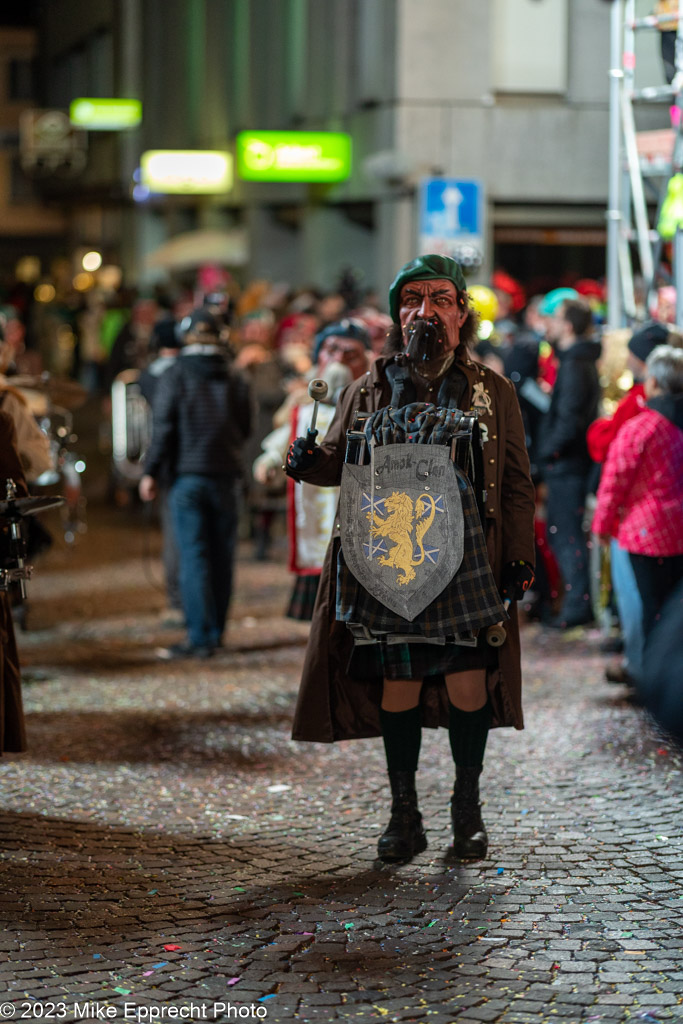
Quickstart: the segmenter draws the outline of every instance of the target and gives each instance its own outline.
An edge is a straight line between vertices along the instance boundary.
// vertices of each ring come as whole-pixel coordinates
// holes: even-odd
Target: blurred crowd
[[[583,279],[534,295],[502,269],[485,284],[468,285],[469,301],[480,317],[474,357],[513,381],[521,407],[537,497],[536,536],[536,582],[523,604],[527,617],[559,631],[598,626],[605,648],[624,655],[605,667],[609,680],[645,693],[656,673],[655,638],[665,650],[664,626],[680,613],[683,570],[683,340],[675,326],[676,290],[665,284],[637,328],[609,332],[604,326],[606,298],[602,282]],[[104,423],[112,418],[112,385],[123,380],[131,396],[131,418],[140,394],[153,410],[159,383],[179,360],[192,356],[218,358],[235,380],[245,382],[248,410],[229,429],[239,435],[240,531],[252,541],[254,558],[268,559],[274,534],[288,533],[294,585],[288,615],[309,618],[337,497],[336,490],[292,484],[281,470],[288,444],[309,429],[313,404],[308,385],[316,378],[326,382],[326,396],[316,407],[318,435],[324,435],[341,388],[365,371],[382,350],[392,321],[383,298],[362,288],[349,270],[332,292],[255,280],[240,288],[227,274],[202,291],[157,290],[142,296],[129,289],[52,294],[39,301],[25,289],[8,287],[0,314],[0,399],[15,418],[29,481],[36,488],[43,474],[58,471],[55,445],[31,400],[48,379],[68,381],[99,406]],[[163,526],[170,623],[183,621],[177,530],[179,520],[164,503],[168,484],[156,462],[157,487],[141,496],[158,500]],[[137,501],[140,476],[152,476],[147,459],[154,416],[150,415],[133,466],[112,466],[113,492],[119,501]]]

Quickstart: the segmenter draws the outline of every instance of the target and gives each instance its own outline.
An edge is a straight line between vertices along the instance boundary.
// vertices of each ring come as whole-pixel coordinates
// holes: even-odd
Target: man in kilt
[[[471,358],[469,347],[476,339],[477,315],[470,306],[462,268],[449,257],[427,254],[403,266],[389,290],[390,310],[394,324],[383,353],[369,371],[342,391],[331,426],[320,446],[305,437],[295,439],[286,457],[287,472],[295,478],[326,487],[341,483],[349,428],[362,427],[372,459],[378,460],[385,444],[449,445],[467,415],[477,414],[467,472],[450,462],[462,505],[464,537],[461,566],[430,603],[415,615],[386,608],[361,584],[348,565],[350,550],[339,537],[349,537],[349,504],[342,501],[323,569],[293,727],[293,739],[324,742],[383,735],[392,798],[390,821],[377,846],[381,860],[407,860],[427,846],[415,785],[423,725],[447,727],[455,766],[455,780],[451,801],[453,832],[452,856],[477,859],[486,855],[488,842],[479,799],[479,782],[489,727],[523,727],[519,638],[515,605],[533,580],[534,536],[534,493],[519,406],[512,383]],[[486,626],[507,618],[500,598],[510,601],[505,642],[497,649],[486,644]],[[361,518],[380,522],[373,509]]]

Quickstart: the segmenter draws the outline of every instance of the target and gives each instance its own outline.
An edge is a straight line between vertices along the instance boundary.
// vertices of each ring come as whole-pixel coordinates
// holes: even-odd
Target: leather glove
[[[315,444],[314,439],[317,435],[317,430],[307,436],[296,438],[289,447],[286,458],[285,471],[289,476],[296,476],[300,473],[311,469],[318,461],[321,453],[319,447]]]
[[[533,584],[535,576],[533,567],[522,559],[505,564],[502,571],[502,585],[501,594],[503,598],[513,601],[521,601],[525,593]]]

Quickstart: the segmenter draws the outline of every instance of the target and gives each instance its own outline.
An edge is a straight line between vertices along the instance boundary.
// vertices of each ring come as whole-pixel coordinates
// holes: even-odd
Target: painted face
[[[458,299],[458,293],[452,281],[445,279],[428,280],[407,282],[401,289],[399,312],[400,325],[404,331],[417,321],[436,321],[439,328],[439,333],[444,335],[450,350],[456,350],[460,343],[460,329],[467,318],[468,312]]]
[[[368,369],[367,351],[363,343],[354,339],[332,336],[328,336],[322,344],[318,357],[318,366],[321,371],[330,363],[336,361],[349,368],[354,380],[359,377]]]

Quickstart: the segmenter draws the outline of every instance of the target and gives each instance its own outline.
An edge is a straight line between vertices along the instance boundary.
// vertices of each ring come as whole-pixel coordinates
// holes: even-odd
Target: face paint
[[[430,344],[435,352],[437,345],[445,351],[457,349],[460,343],[460,330],[468,315],[466,299],[459,295],[452,281],[442,279],[411,281],[404,285],[401,291],[399,314],[400,323],[407,343],[411,340],[404,334],[408,329],[421,321],[436,328],[439,341]]]

